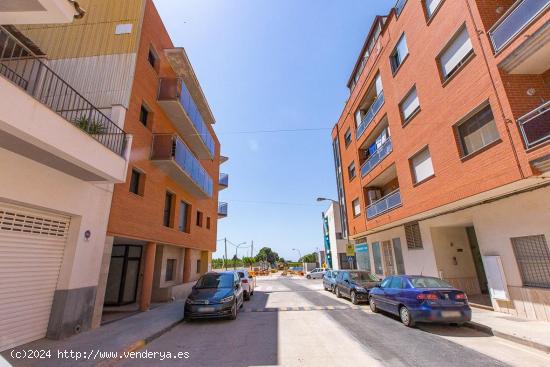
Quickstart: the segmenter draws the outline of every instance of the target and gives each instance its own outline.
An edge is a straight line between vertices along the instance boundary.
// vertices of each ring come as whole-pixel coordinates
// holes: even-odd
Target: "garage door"
[[[0,351],[38,339],[45,337],[54,295],[62,261],[69,227],[69,218],[54,214],[41,212],[26,208],[13,206],[0,203]]]

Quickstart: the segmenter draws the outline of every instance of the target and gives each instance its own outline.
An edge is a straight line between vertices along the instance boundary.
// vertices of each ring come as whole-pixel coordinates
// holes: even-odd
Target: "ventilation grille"
[[[1,208],[0,206],[0,230],[5,231],[17,232],[31,234],[59,237],[67,237],[69,226],[69,220],[65,219],[49,218],[35,215],[16,210]]]

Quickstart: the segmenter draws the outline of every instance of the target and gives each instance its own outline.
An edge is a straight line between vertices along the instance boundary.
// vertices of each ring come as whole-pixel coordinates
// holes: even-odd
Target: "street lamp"
[[[291,250],[296,251],[297,251],[299,255],[299,257],[298,261],[300,261],[301,257],[302,259],[301,253],[299,249],[294,248]]]
[[[235,250],[235,258],[238,259],[238,254],[237,254],[239,247],[246,244],[246,242],[243,242],[237,245],[235,245],[236,249]],[[234,262],[234,269],[236,269],[236,259]]]
[[[315,200],[318,202],[326,201],[337,202],[337,201],[332,199],[321,197],[319,197]]]

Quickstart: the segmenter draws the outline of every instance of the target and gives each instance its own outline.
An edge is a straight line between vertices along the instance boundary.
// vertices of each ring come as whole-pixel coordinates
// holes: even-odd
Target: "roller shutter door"
[[[38,339],[45,337],[48,325],[54,294],[58,280],[69,228],[70,218],[51,213],[42,212],[27,208],[0,203],[0,351]]]

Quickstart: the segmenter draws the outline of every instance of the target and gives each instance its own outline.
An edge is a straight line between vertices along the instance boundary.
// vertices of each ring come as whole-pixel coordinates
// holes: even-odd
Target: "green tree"
[[[245,266],[252,266],[255,262],[255,258],[251,257],[244,257],[243,256],[242,261]]]
[[[312,254],[307,254],[305,255],[299,260],[300,262],[313,263],[317,262],[317,257],[316,253],[310,253]]]
[[[257,262],[267,262],[273,266],[275,266],[276,263],[279,259],[279,255],[270,248],[268,247],[263,247],[258,253],[255,258]]]

